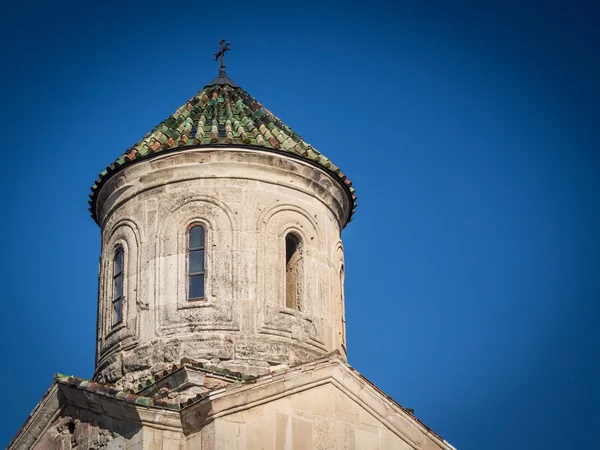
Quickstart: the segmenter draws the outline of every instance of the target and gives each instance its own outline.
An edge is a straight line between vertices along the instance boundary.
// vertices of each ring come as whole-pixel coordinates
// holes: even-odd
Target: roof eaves
[[[175,411],[179,411],[180,407],[178,403],[172,403],[133,394],[132,392],[120,390],[111,385],[107,385],[102,383],[62,374],[57,374],[55,379],[57,383],[68,386],[72,386],[82,390],[106,397],[119,400],[138,405]]]
[[[55,379],[51,385],[42,397],[8,445],[7,450],[26,448],[32,448],[35,443],[40,436],[42,431],[44,431],[57,412],[62,408],[58,394],[58,389],[57,382]]]
[[[151,377],[140,382],[137,387],[136,395],[155,385],[166,378],[186,368],[191,368],[212,376],[225,380],[230,381],[234,384],[255,378],[254,376],[241,373],[242,372],[232,371],[228,369],[206,364],[187,358],[183,358],[180,363],[174,364],[169,368],[157,372]]]
[[[255,146],[263,150],[280,151],[288,155],[297,155],[312,161],[330,172],[341,181],[349,191],[349,199],[352,206],[346,224],[350,222],[356,207],[356,198],[352,184],[337,166],[306,142],[295,132],[255,99],[233,82],[226,74],[222,73],[183,105],[130,148],[102,172],[92,187],[89,203],[92,217],[97,222],[95,207],[97,193],[106,179],[125,166],[157,153],[192,147],[220,144],[230,145]],[[225,130],[219,128],[224,126],[223,121],[229,121],[229,128]],[[218,104],[221,112],[217,115],[213,114]],[[215,116],[218,127],[213,122]],[[233,123],[237,123],[234,130]]]
[[[200,144],[179,146],[159,151],[161,155],[186,150],[209,148],[236,148],[266,152],[279,154],[306,162],[310,163],[329,173],[334,179],[338,179],[341,185],[346,189],[349,201],[352,208],[347,218],[346,225],[352,221],[357,205],[357,197],[351,181],[338,169],[338,173],[315,160],[292,152],[273,148],[249,144],[247,145],[220,143],[210,143],[208,144]],[[96,207],[97,195],[102,187],[110,178],[114,174],[137,162],[149,159],[155,156],[157,152],[153,152],[145,155],[138,155],[133,159],[124,161],[120,164],[113,163],[104,171],[100,173],[91,189],[88,202],[90,214],[93,220],[99,224],[96,214]]]

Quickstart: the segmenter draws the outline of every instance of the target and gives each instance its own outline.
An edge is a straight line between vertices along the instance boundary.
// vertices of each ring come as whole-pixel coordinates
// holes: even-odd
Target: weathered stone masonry
[[[134,385],[138,379],[187,357],[252,374],[265,373],[269,368],[309,361],[335,349],[344,352],[340,298],[341,292],[339,272],[344,263],[340,233],[350,206],[347,195],[331,176],[310,164],[280,155],[235,148],[191,149],[133,165],[111,179],[99,192],[98,210],[102,229],[102,239],[97,378],[101,381]],[[206,230],[206,301],[193,302],[186,299],[186,232],[192,224],[202,224]],[[300,237],[303,244],[302,310],[287,308],[285,302],[285,236],[291,232]],[[124,308],[122,325],[111,327],[112,265],[116,246],[121,246],[125,252]]]

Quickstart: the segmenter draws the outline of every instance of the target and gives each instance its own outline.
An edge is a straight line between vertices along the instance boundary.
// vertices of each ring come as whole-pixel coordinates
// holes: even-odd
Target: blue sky
[[[2,45],[4,66],[2,72],[3,175],[0,179],[3,313],[0,320],[1,383],[4,387],[0,446],[8,443],[59,372],[90,378],[93,372],[99,230],[86,211],[89,188],[101,170],[218,74],[212,56],[221,37],[232,43],[226,60],[229,76],[340,167],[354,181],[360,201],[354,221],[345,229],[348,362],[459,449],[593,448],[600,425],[598,372],[600,333],[597,323],[600,312],[600,174],[599,13],[587,2],[461,2],[319,3],[253,2],[103,3],[102,8],[60,1],[49,4],[21,3],[3,7]]]

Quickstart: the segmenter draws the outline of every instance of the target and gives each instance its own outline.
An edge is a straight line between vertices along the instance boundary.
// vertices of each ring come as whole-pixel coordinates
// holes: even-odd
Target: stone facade
[[[266,373],[271,369],[312,360],[335,349],[345,356],[342,274],[344,259],[340,235],[350,208],[348,196],[342,185],[323,170],[310,163],[284,155],[234,148],[202,148],[167,154],[130,166],[111,178],[98,193],[97,212],[102,228],[102,253],[100,266],[99,317],[96,379],[131,388],[139,380],[186,357],[250,374]],[[206,300],[189,302],[186,295],[187,229],[196,223],[206,229]],[[285,307],[285,238],[289,232],[301,238],[303,251],[299,305],[297,309]],[[115,248],[124,249],[123,322],[112,327],[113,268]]]

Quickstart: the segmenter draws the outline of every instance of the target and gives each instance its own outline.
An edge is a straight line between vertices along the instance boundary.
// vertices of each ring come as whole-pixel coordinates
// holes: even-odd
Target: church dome
[[[103,171],[91,191],[91,215],[101,227],[102,241],[99,274],[97,349],[95,380],[130,385],[185,358],[252,375],[310,360],[336,350],[346,357],[343,299],[344,260],[341,231],[352,217],[356,196],[346,175],[228,77],[222,68],[218,76]]]
[[[184,104],[102,171],[92,187],[89,203],[92,218],[98,223],[98,213],[96,209],[97,195],[101,187],[112,175],[125,167],[158,154],[203,147],[239,147],[279,153],[309,161],[330,173],[345,186],[351,199],[352,209],[346,220],[346,224],[351,220],[356,206],[356,196],[351,182],[340,169],[244,90],[236,84],[224,73],[220,73],[218,77],[198,92]]]

